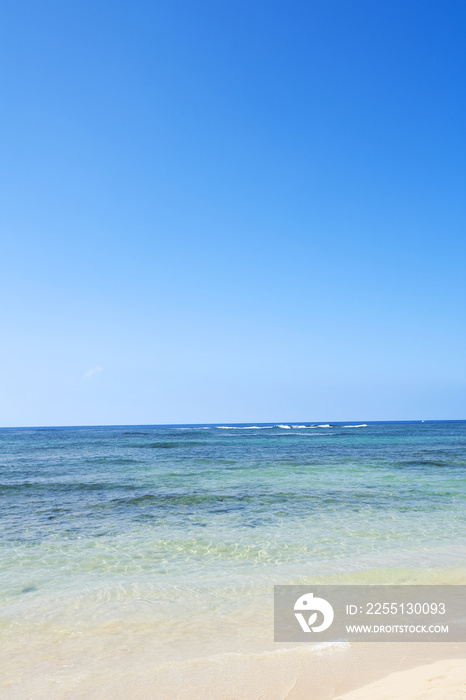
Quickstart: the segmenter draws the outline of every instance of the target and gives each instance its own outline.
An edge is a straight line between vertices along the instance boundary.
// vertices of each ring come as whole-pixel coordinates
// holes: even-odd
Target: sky
[[[466,131],[466,5],[459,1],[236,0],[230,3],[207,0],[70,0],[3,0],[0,19],[1,261],[0,426],[466,419]]]

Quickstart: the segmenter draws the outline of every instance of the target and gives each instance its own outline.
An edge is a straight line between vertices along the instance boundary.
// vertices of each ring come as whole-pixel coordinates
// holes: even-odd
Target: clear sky
[[[466,41],[466,6],[463,1],[285,0],[130,0],[5,0],[1,4],[1,265],[0,426],[45,425],[428,419],[466,419]]]

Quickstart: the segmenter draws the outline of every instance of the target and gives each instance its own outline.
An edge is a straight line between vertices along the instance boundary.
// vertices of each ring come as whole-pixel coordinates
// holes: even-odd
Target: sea
[[[5,697],[26,697],[30,687],[39,688],[37,697],[80,697],[77,688],[90,698],[96,682],[110,694],[133,674],[141,697],[177,697],[176,691],[150,695],[152,675],[168,669],[172,685],[182,665],[233,654],[246,656],[278,651],[273,641],[273,585],[291,583],[457,583],[466,581],[466,421],[368,422],[294,422],[276,423],[30,428],[0,429],[0,662],[10,668],[3,686]]]

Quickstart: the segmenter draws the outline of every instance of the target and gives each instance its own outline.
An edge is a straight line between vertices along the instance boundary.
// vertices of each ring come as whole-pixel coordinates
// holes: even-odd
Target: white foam
[[[315,429],[321,427],[333,427],[329,425],[292,425],[292,428],[301,429]]]
[[[241,430],[262,429],[270,428],[273,426],[215,426],[219,429],[220,429],[237,430],[235,429]]]
[[[328,649],[341,649],[343,650],[352,648],[349,641],[336,641],[334,642],[322,642],[312,647],[310,651],[320,651]]]
[[[311,645],[307,644],[299,647],[283,648],[246,653],[241,651],[233,651],[221,652],[197,659],[192,659],[190,663],[195,663],[200,660],[209,662],[209,661],[232,658],[251,659],[255,659],[259,660],[269,658],[284,656],[288,656],[292,657],[297,654],[306,656],[315,652],[330,651],[346,651],[351,648],[350,642],[346,640],[338,641],[322,642]]]
[[[291,426],[287,425],[279,424],[274,427],[276,427],[284,429],[291,429]]]
[[[342,426],[345,428],[355,428],[368,427],[367,424],[360,424],[358,425],[348,425]]]

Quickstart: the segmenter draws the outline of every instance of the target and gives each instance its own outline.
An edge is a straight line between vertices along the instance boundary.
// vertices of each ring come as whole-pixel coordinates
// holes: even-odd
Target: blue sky
[[[2,316],[0,426],[47,425],[466,418],[465,228],[466,124],[466,8],[462,2],[287,1],[187,2],[30,1],[2,2],[1,139]]]

